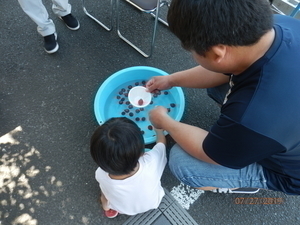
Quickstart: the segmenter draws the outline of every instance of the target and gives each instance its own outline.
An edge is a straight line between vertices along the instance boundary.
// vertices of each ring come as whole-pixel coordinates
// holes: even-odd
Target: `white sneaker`
[[[223,188],[220,188],[212,190],[212,192],[217,193],[232,193],[249,194],[254,194],[258,192],[259,190],[259,188],[241,188],[233,189]]]
[[[44,47],[45,51],[49,54],[55,53],[59,48],[59,46],[57,42],[57,36],[56,32],[52,34],[47,36],[44,36]]]

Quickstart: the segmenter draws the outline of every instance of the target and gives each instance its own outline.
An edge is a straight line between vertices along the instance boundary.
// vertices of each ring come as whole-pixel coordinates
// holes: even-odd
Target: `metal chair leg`
[[[104,24],[88,12],[85,6],[85,0],[82,0],[82,4],[83,10],[85,14],[96,22],[108,31],[111,31],[113,27],[113,0],[110,0],[111,14],[111,19],[109,27]]]
[[[153,30],[151,43],[150,52],[149,54],[146,53],[130,41],[121,34],[120,27],[119,8],[120,0],[117,0],[116,2],[117,20],[117,32],[119,37],[128,44],[145,57],[147,58],[151,56],[153,52],[155,41],[157,27],[159,15],[160,4],[160,0],[157,1],[157,5],[155,15],[154,26]],[[150,13],[151,15],[151,12]]]
[[[283,15],[285,15],[282,11],[277,8],[273,3],[271,6],[273,11],[276,13]]]
[[[167,22],[168,21],[163,20],[162,18],[158,17],[158,21],[162,23],[163,24],[168,27],[169,26]],[[160,4],[160,6],[166,5],[168,8],[170,6],[170,2],[166,1],[161,1]],[[156,13],[155,15],[152,11],[152,13],[150,13],[155,19],[156,15]]]
[[[298,4],[295,8],[290,15],[292,17],[294,17],[298,12],[299,10],[300,12],[300,3],[298,3]]]

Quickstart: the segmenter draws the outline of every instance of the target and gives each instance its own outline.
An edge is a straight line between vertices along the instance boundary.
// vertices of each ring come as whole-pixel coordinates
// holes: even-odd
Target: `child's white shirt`
[[[166,146],[162,143],[158,143],[152,149],[139,158],[139,169],[134,175],[123,180],[119,180],[111,179],[108,174],[100,168],[97,169],[95,175],[96,179],[99,183],[101,190],[108,200],[108,207],[117,211],[122,214],[130,215],[134,215],[145,212],[151,209],[154,209],[158,207],[164,195],[165,194],[160,181],[163,171],[167,162],[166,153]]]

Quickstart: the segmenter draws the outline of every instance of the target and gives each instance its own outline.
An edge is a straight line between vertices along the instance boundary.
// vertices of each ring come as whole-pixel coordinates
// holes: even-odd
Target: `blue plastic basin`
[[[152,97],[153,103],[145,107],[143,111],[135,111],[141,109],[132,106],[132,109],[126,96],[131,86],[143,85],[146,82],[153,76],[168,75],[166,72],[156,68],[144,66],[135,66],[137,67],[132,67],[121,70],[108,77],[102,84],[96,94],[94,105],[94,112],[97,120],[100,125],[110,118],[124,116],[134,121],[139,126],[143,133],[145,144],[150,144],[156,141],[155,132],[150,128],[151,124],[148,117],[148,112],[156,106],[159,105],[163,106],[169,109],[169,114],[174,120],[180,121],[184,112],[185,104],[185,100],[183,92],[181,88],[177,87],[165,91],[161,91],[162,94]]]

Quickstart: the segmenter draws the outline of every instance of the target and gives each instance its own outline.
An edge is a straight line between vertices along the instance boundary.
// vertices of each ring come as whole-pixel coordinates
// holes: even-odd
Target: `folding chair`
[[[85,14],[96,22],[108,31],[111,31],[113,27],[113,12],[114,14],[113,6],[113,2],[114,4],[113,0],[110,0],[111,15],[110,16],[111,20],[110,18],[110,25],[108,26],[103,23],[88,12],[85,6],[85,0],[82,0],[82,4],[83,10]]]
[[[291,13],[290,12],[289,16],[293,17],[297,16],[296,15],[300,10],[300,3],[299,3],[296,5],[293,4],[288,2],[289,1],[283,1],[288,4],[294,8]],[[288,15],[288,14],[287,14],[283,12],[277,7],[273,4],[273,0],[269,0],[270,3],[273,11],[279,14],[284,15]]]
[[[272,3],[271,7],[274,12],[282,15],[285,15],[282,11],[273,4]]]
[[[291,17],[295,17],[296,15],[300,10],[300,3],[297,4],[297,5],[291,13],[290,15]]]
[[[156,34],[158,20],[167,26],[168,26],[168,23],[159,17],[160,8],[165,5],[169,6],[169,2],[168,2],[164,0],[123,0],[133,6],[142,12],[148,13],[154,17],[154,25],[153,29],[152,34],[150,49],[150,53],[148,53],[148,54],[136,45],[134,44],[121,33],[120,28],[120,0],[116,0],[117,21],[117,30],[118,36],[137,51],[145,57],[149,57],[152,55],[154,47]]]
[[[272,11],[274,11],[274,12],[282,15],[286,15],[273,4],[274,0],[269,0],[269,2],[271,6]]]

